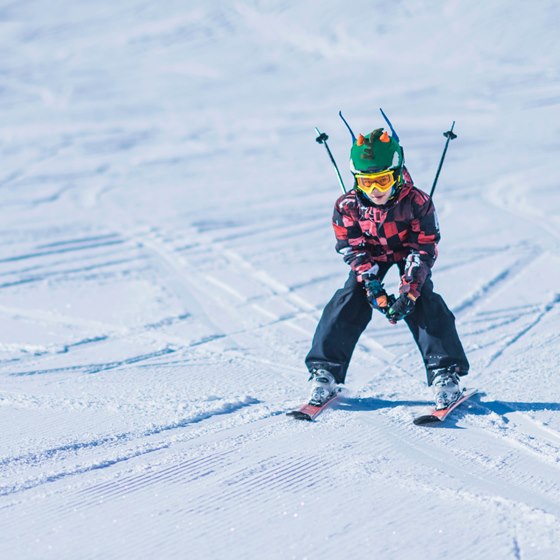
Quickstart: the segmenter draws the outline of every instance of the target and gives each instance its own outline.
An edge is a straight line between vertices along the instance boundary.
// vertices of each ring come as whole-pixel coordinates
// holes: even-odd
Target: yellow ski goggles
[[[370,194],[374,189],[378,189],[381,192],[386,192],[393,187],[396,182],[393,170],[389,170],[376,173],[357,173],[354,175],[357,183],[358,188],[367,194]]]

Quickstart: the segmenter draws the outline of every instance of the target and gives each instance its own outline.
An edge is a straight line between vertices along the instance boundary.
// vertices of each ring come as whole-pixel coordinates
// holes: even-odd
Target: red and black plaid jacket
[[[368,205],[366,199],[353,190],[343,195],[336,201],[333,216],[333,225],[337,241],[336,250],[343,255],[345,260],[356,274],[358,281],[362,281],[361,275],[371,269],[377,263],[396,263],[404,260],[413,251],[420,253],[421,265],[414,282],[405,286],[401,283],[400,292],[409,291],[418,298],[422,286],[430,271],[437,257],[437,243],[440,238],[438,223],[434,206],[428,195],[414,186],[406,168],[404,172],[404,183],[395,201],[385,206]]]

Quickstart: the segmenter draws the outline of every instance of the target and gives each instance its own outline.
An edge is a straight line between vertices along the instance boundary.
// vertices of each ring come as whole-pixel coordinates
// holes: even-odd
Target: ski
[[[324,410],[338,399],[340,395],[340,390],[338,390],[326,402],[319,406],[314,405],[307,403],[296,409],[288,412],[285,414],[299,420],[312,421]]]
[[[441,422],[456,408],[461,404],[466,401],[472,396],[477,393],[477,389],[464,389],[463,394],[460,398],[447,408],[438,410],[434,408],[427,413],[414,418],[413,423],[416,425],[423,425],[433,423]]]

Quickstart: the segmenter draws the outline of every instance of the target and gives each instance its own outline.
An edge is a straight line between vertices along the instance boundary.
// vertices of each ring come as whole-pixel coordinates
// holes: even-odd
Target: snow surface
[[[560,94],[559,3],[554,0],[426,1],[323,0],[149,1],[22,0],[0,3],[0,144],[3,162],[0,174],[0,468],[0,557],[7,559],[115,558],[280,559],[556,559],[560,557],[560,411],[558,381],[560,334],[560,193],[557,170]],[[459,138],[451,144],[435,198],[443,234],[433,280],[453,311],[473,368],[466,384],[480,388],[480,395],[442,427],[418,428],[410,420],[430,402],[420,359],[405,326],[392,327],[376,316],[354,353],[345,400],[312,424],[293,421],[283,414],[308,395],[304,358],[322,308],[348,272],[335,251],[329,216],[339,188],[324,150],[314,142],[314,126],[326,131],[348,183],[349,136],[336,115],[340,108],[358,133],[383,125],[376,108],[383,107],[398,129],[415,183],[429,191],[444,143],[443,133],[455,119]]]

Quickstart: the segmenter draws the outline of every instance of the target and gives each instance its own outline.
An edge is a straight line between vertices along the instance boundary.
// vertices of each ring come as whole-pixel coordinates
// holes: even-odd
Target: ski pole
[[[442,134],[447,138],[447,139],[440,161],[432,187],[430,193],[430,198],[432,197],[439,177],[446,154],[450,140],[457,138],[457,135],[453,131],[454,126],[456,121],[453,121],[452,125],[450,130]]]
[[[327,143],[328,137],[327,133],[321,133],[317,127],[315,127],[315,131],[316,131],[318,135],[316,141],[320,144],[324,144],[336,172],[339,184],[344,194],[347,192],[337,165]]]

